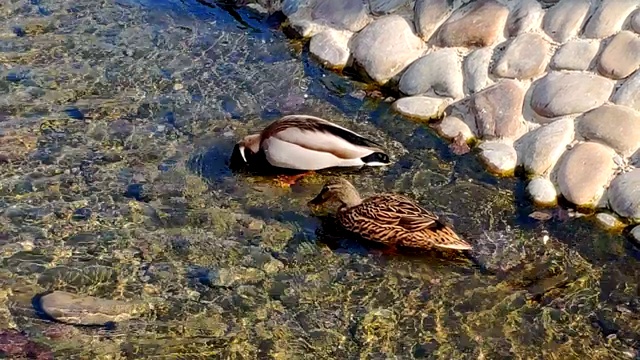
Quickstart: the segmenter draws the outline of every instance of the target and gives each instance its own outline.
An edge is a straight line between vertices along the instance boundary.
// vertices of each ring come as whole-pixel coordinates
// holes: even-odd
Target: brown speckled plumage
[[[333,199],[342,203],[337,213],[337,220],[347,230],[357,234],[365,239],[385,244],[391,246],[397,246],[429,249],[434,247],[461,250],[471,249],[471,245],[462,239],[449,227],[439,220],[438,216],[418,205],[410,199],[404,196],[396,194],[385,194],[377,195],[361,200],[356,189],[347,181],[343,179],[338,179],[327,182],[318,196],[309,202],[313,204],[321,204]]]

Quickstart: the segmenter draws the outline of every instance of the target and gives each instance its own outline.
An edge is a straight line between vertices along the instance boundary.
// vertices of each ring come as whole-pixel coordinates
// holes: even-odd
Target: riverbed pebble
[[[591,40],[576,39],[566,43],[560,47],[551,60],[551,67],[557,70],[587,70],[591,65],[591,64],[599,50],[599,42]]]
[[[327,29],[311,38],[309,46],[310,46],[309,52],[317,57],[319,61],[328,67],[339,69],[343,68],[348,62],[350,54],[348,43],[353,33],[346,31],[340,31],[332,29]]]
[[[618,217],[613,214],[602,212],[595,215],[595,217],[599,225],[608,230],[614,230],[624,227],[623,223],[620,221]]]
[[[494,0],[481,0],[472,2],[457,10],[450,16],[440,28],[438,34],[439,45],[447,47],[482,47],[492,45],[498,41],[503,31],[509,11],[507,7]]]
[[[493,73],[500,77],[522,79],[529,79],[541,74],[546,66],[547,62],[549,47],[548,42],[539,35],[534,33],[526,33],[518,36],[510,43],[495,66]]]
[[[480,154],[480,158],[490,171],[499,175],[504,175],[511,174],[516,167],[517,159],[517,154],[512,145],[498,141],[487,141],[479,145]]]
[[[543,19],[543,29],[552,39],[558,42],[564,42],[578,33],[589,11],[591,5],[589,0],[562,0],[550,8],[546,13]]]
[[[476,119],[476,123],[479,134],[485,139],[504,138],[509,138],[513,139],[519,137],[524,130],[522,115],[522,106],[524,98],[524,91],[516,81],[512,80],[502,80],[494,85],[473,95],[472,100],[472,111]]]
[[[447,0],[416,0],[414,11],[415,24],[417,32],[422,38],[426,40],[430,38],[439,25],[453,10],[452,4]]]
[[[589,19],[584,28],[583,32],[583,36],[589,38],[596,38],[601,39],[612,35],[619,31],[629,15],[634,9],[638,7],[638,0],[602,0],[598,5],[597,9]]]
[[[66,323],[80,325],[103,325],[110,322],[119,322],[128,320],[140,314],[141,307],[141,303],[104,299],[86,295],[82,295],[61,291],[55,291],[40,297],[40,305],[42,309],[46,314],[59,321]]]
[[[640,35],[625,30],[616,34],[606,46],[600,56],[598,64],[598,69],[601,74],[610,78],[617,80],[625,78],[630,75],[640,67]]]
[[[357,32],[366,26],[371,20],[364,2],[361,0],[344,0],[340,1],[326,0],[317,0],[313,7],[312,14],[312,19],[317,22],[335,26],[337,28]]]
[[[612,148],[625,157],[632,155],[640,146],[640,113],[628,107],[617,105],[603,105],[584,114],[578,118],[576,129],[579,135],[588,140],[592,140],[603,143]]]
[[[634,170],[626,173],[620,174],[612,181],[607,193],[609,204],[614,211],[622,216],[634,219],[640,219],[640,199],[637,195],[640,191],[640,169],[634,169]]]
[[[435,126],[436,130],[439,134],[447,139],[452,139],[456,137],[460,134],[462,134],[463,139],[466,140],[472,139],[474,136],[473,132],[467,123],[458,116],[447,116]]]
[[[566,118],[542,126],[528,133],[516,141],[515,146],[518,153],[519,164],[523,166],[526,172],[533,175],[538,175],[547,174],[555,165],[560,157],[566,150],[567,145],[574,139],[574,119]]]
[[[401,78],[399,84],[399,90],[406,95],[413,95],[424,94],[433,95],[458,99],[463,97],[463,82],[462,67],[460,59],[455,49],[448,48],[435,51],[424,56],[413,62],[407,69]]]
[[[636,110],[636,111],[640,111],[640,71],[636,71],[634,75],[625,81],[623,85],[618,89],[612,99],[614,103],[632,108]]]
[[[544,12],[540,3],[535,0],[523,0],[514,4],[514,7],[510,13],[507,22],[507,29],[510,36],[516,36],[520,34],[529,32],[539,27]]]
[[[536,177],[530,181],[527,185],[527,191],[533,201],[536,205],[545,206],[551,206],[556,205],[557,201],[557,192],[554,185],[548,178],[540,177]]]
[[[448,99],[432,97],[425,96],[415,96],[411,97],[404,97],[394,102],[392,106],[394,110],[409,117],[422,120],[430,120],[435,119],[441,116],[446,107],[449,103]]]

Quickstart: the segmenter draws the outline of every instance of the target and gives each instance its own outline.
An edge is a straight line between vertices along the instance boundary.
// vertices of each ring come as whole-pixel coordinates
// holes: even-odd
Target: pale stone
[[[542,126],[524,135],[516,141],[515,146],[518,153],[518,161],[524,168],[527,173],[534,175],[540,175],[547,174],[554,167],[558,160],[566,150],[567,145],[573,141],[574,137],[574,121],[571,119],[561,119],[556,121]]]
[[[391,13],[395,10],[399,8],[409,2],[409,0],[369,0],[369,7],[371,12],[375,15],[383,15]]]
[[[523,132],[524,128],[522,117],[522,109],[524,97],[524,91],[515,80],[502,80],[494,85],[477,93],[472,96],[472,100],[471,109],[476,119],[476,125],[479,133],[484,139],[503,138],[515,139]]]
[[[289,27],[296,33],[300,36],[304,38],[310,38],[330,28],[324,25],[317,23],[306,18],[294,16],[289,19]]]
[[[593,207],[597,206],[604,193],[605,189],[614,173],[615,165],[613,159],[615,152],[610,148],[604,145],[593,142],[587,142],[576,145],[572,149],[567,151],[560,160],[556,176],[559,189],[563,196],[569,201],[579,206]]]
[[[480,0],[469,3],[456,11],[447,19],[438,32],[438,40],[440,45],[446,47],[483,47],[493,45],[499,38],[504,29],[509,10],[507,7],[494,0]]]
[[[617,105],[603,105],[584,114],[578,119],[576,129],[579,135],[588,140],[592,140],[603,143],[612,148],[625,157],[632,155],[640,146],[640,113],[628,107]]]
[[[573,40],[568,42],[558,49],[551,61],[551,67],[558,70],[585,70],[589,69],[591,64],[595,57],[599,49],[599,42],[587,40]]]
[[[566,115],[584,112],[600,106],[609,98],[614,86],[612,81],[598,75],[583,73],[550,72],[535,84],[532,92],[531,101],[532,109],[538,114],[548,118],[558,117]]]
[[[446,107],[451,102],[446,99],[422,96],[414,96],[410,97],[405,97],[398,100],[393,103],[392,108],[396,111],[408,117],[423,120],[432,120],[441,117]]]
[[[516,36],[523,33],[530,32],[539,27],[544,12],[539,2],[535,0],[522,0],[517,3],[507,19],[507,29],[510,36]]]
[[[526,33],[517,36],[508,46],[495,66],[493,73],[497,76],[501,77],[521,79],[529,79],[535,77],[543,72],[546,67],[549,49],[549,44],[540,35],[533,33]]]
[[[541,205],[545,206],[554,205],[557,203],[557,192],[554,185],[548,178],[538,177],[533,179],[528,183],[527,187],[527,191],[533,201],[537,205]]]
[[[409,95],[427,94],[453,98],[458,99],[464,97],[463,88],[463,79],[461,62],[455,49],[445,48],[428,54],[417,60],[411,64],[401,78],[399,84],[399,90],[403,93]]]
[[[346,66],[350,55],[348,43],[353,33],[345,31],[338,31],[331,28],[316,35],[311,38],[309,51],[313,55],[323,64],[328,67],[340,69]]]
[[[433,34],[437,28],[438,25],[450,14],[453,9],[448,0],[416,0],[414,10],[415,14],[414,15],[416,30],[423,39],[428,40]]]
[[[637,8],[640,4],[637,0],[601,0],[598,8],[590,18],[584,27],[583,36],[589,38],[597,38],[599,39],[608,37],[620,31],[626,19],[633,10]]]
[[[598,69],[601,74],[613,79],[623,79],[630,75],[640,67],[640,36],[630,31],[624,31],[620,32],[607,44],[600,57],[598,65]]]
[[[413,32],[411,24],[405,19],[397,15],[389,15],[380,18],[370,24],[355,36],[350,43],[354,62],[363,68],[372,79],[382,85],[400,72],[409,64],[419,57],[424,44]]]
[[[640,246],[640,224],[632,229],[630,233],[632,237],[632,239],[636,242],[636,246]]]
[[[564,43],[570,38],[576,35],[580,29],[590,9],[590,0],[563,0],[552,7],[548,9],[543,19],[543,29],[551,38],[558,42]]]
[[[436,124],[435,128],[438,133],[445,138],[449,140],[454,138],[461,134],[465,141],[475,137],[472,130],[467,123],[464,122],[460,117],[456,116],[446,116],[442,121]]]
[[[364,28],[371,20],[363,0],[343,0],[339,1],[329,0],[316,0],[311,14],[314,21],[327,24],[337,28],[357,32]]]
[[[466,89],[470,95],[484,89],[493,83],[489,75],[489,67],[492,59],[493,51],[491,48],[486,47],[477,49],[471,52],[466,58],[463,65],[464,69],[464,80]]]
[[[624,226],[622,222],[615,215],[607,213],[600,213],[596,214],[596,219],[600,225],[604,228],[608,230],[612,230],[620,228]]]
[[[281,5],[281,9],[284,15],[288,17],[298,12],[302,9],[308,8],[312,2],[315,2],[315,0],[283,0]]]
[[[622,216],[636,220],[640,219],[640,169],[637,168],[629,172],[620,174],[612,181],[607,193],[609,204],[616,213]]]
[[[502,175],[512,174],[512,173],[516,166],[517,160],[517,155],[515,149],[511,145],[501,142],[488,141],[480,144],[479,149],[481,151],[480,158],[490,171],[497,174]]]
[[[640,9],[636,11],[635,11],[633,15],[631,16],[630,23],[631,28],[637,33],[640,33]]]
[[[636,111],[640,111],[640,71],[636,71],[636,73],[625,81],[622,86],[618,89],[613,97],[612,101],[617,104],[626,106],[635,109]]]

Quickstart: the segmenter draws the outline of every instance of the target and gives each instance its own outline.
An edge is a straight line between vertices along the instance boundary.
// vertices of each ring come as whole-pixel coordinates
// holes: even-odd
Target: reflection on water
[[[387,102],[361,97],[363,85],[323,70],[310,61],[303,45],[282,36],[275,17],[198,1],[14,0],[0,4],[0,99],[0,284],[0,329],[16,329],[62,358],[166,357],[171,358],[440,358],[444,359],[557,358],[633,359],[640,347],[639,253],[624,237],[599,230],[590,219],[559,217],[540,222],[528,217],[532,210],[519,181],[489,176],[471,153],[458,158],[426,127],[393,114]],[[366,195],[385,190],[403,192],[446,218],[476,247],[474,256],[493,274],[484,273],[464,262],[410,254],[388,256],[339,232],[329,220],[312,214],[306,203],[336,171],[324,171],[287,190],[275,186],[270,178],[229,170],[229,156],[236,140],[284,114],[306,113],[327,118],[383,142],[396,162],[388,168],[340,172]],[[111,329],[72,327],[38,317],[30,303],[35,294],[57,289],[115,299],[134,299],[156,304],[152,312]]]

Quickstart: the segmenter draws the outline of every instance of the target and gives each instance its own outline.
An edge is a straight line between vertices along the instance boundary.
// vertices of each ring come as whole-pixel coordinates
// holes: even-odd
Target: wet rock
[[[604,105],[582,115],[578,120],[576,130],[583,137],[588,140],[593,140],[607,145],[612,148],[625,157],[627,157],[634,153],[640,146],[640,114],[632,109],[624,106],[614,105]]]
[[[599,49],[599,42],[579,39],[580,40],[573,40],[568,42],[558,49],[551,61],[551,67],[557,70],[587,70],[595,57]]]
[[[455,49],[441,49],[428,54],[413,62],[402,76],[399,83],[399,89],[403,94],[412,95],[427,94],[458,99],[463,97],[463,78],[460,60]]]
[[[514,36],[531,31],[539,26],[544,12],[539,2],[535,0],[521,0],[516,6],[510,14],[507,20],[507,29],[510,36]]]
[[[474,138],[473,132],[469,126],[463,120],[456,116],[446,116],[442,121],[438,123],[435,127],[438,133],[442,136],[447,139],[452,139],[456,137],[460,134],[462,134],[464,140],[468,140]]]
[[[211,287],[230,287],[242,284],[254,283],[263,280],[265,273],[262,271],[255,268],[236,266],[237,267],[215,269],[211,270],[204,269],[203,271],[196,273],[192,271],[192,277],[198,277],[202,283]]]
[[[473,95],[471,108],[476,120],[476,125],[478,132],[484,139],[503,138],[516,138],[523,132],[522,113],[522,109],[524,98],[524,91],[515,80],[502,80],[494,85]]]
[[[533,33],[526,33],[518,36],[510,43],[495,66],[493,72],[496,76],[508,78],[526,79],[532,78],[542,73],[546,66],[547,62],[547,54],[549,50],[549,45],[540,35]]]
[[[640,33],[640,10],[636,10],[632,16],[631,15],[630,24],[631,28],[637,33]]]
[[[72,216],[72,219],[76,221],[82,221],[87,220],[91,218],[92,213],[91,209],[87,208],[80,208],[76,210],[75,210]]]
[[[128,185],[124,193],[125,197],[134,199],[138,201],[142,201],[145,202],[151,199],[150,195],[151,195],[149,191],[147,191],[145,185],[140,183],[134,183]]]
[[[615,152],[610,148],[602,144],[591,142],[585,142],[577,145],[570,150],[566,152],[560,160],[556,176],[559,189],[563,196],[569,201],[579,206],[597,206],[604,193],[605,188],[608,184],[614,172],[615,166],[613,159]]]
[[[19,359],[24,358],[40,360],[53,360],[54,358],[52,353],[48,347],[43,344],[36,343],[28,338],[25,334],[13,329],[4,329],[0,331],[0,354],[3,358],[6,356],[11,359]]]
[[[572,142],[574,138],[574,121],[571,119],[562,119],[540,127],[526,134],[516,141],[515,146],[518,153],[519,162],[529,174],[538,175],[546,174],[554,167],[558,160],[565,151],[568,144]]]
[[[635,242],[637,246],[640,246],[640,225],[638,225],[631,230],[630,234]]]
[[[541,177],[536,177],[529,182],[527,186],[527,191],[533,201],[536,205],[547,206],[554,206],[557,202],[557,193],[556,189],[554,185],[549,179]]]
[[[70,324],[83,325],[103,325],[112,322],[119,322],[128,320],[141,314],[142,309],[141,304],[133,302],[128,302],[104,299],[90,296],[85,296],[62,291],[55,291],[40,298],[40,306],[45,313],[58,321]]]
[[[550,72],[535,84],[531,96],[531,106],[536,113],[545,117],[550,118],[584,112],[595,108],[603,104],[609,97],[613,89],[614,83],[606,78],[594,74],[580,73]]]
[[[444,47],[484,47],[492,45],[499,39],[504,28],[509,11],[507,7],[494,0],[479,0],[468,4],[454,12],[445,22],[440,28],[437,35],[439,44]]]
[[[637,71],[636,73],[625,81],[616,92],[612,99],[613,102],[617,104],[626,106],[635,109],[636,111],[640,111],[640,71]]]
[[[554,40],[561,43],[565,42],[570,38],[576,35],[580,29],[590,9],[590,0],[563,0],[552,7],[548,9],[543,19],[543,30]]]
[[[583,32],[583,36],[589,38],[597,38],[599,39],[608,37],[619,31],[630,13],[638,6],[638,0],[602,0],[597,9],[585,25]]]
[[[624,226],[622,222],[615,215],[607,213],[599,213],[595,216],[597,221],[602,227],[603,227],[608,230],[613,230],[618,229]]]
[[[487,47],[477,49],[471,52],[466,58],[463,65],[464,69],[464,79],[465,87],[469,94],[475,93],[484,89],[493,83],[493,82],[489,76],[489,66],[492,60],[493,50]]]
[[[340,1],[326,0],[317,0],[313,7],[312,14],[312,19],[320,23],[326,23],[334,27],[348,30],[354,32],[358,32],[363,28],[371,21],[367,9],[363,0],[344,0]]]
[[[369,7],[371,12],[375,15],[385,15],[390,13],[404,5],[410,1],[408,0],[369,0]]]
[[[348,44],[349,40],[353,34],[351,32],[343,31],[339,31],[332,29],[328,29],[311,37],[309,51],[324,65],[330,68],[340,69],[346,66],[350,55]]]
[[[405,97],[398,100],[393,103],[392,108],[396,111],[408,117],[423,120],[429,120],[437,118],[441,116],[449,102],[448,99],[423,96],[414,96],[410,97]]]
[[[443,20],[450,14],[453,9],[448,0],[416,0],[414,11],[414,19],[417,32],[423,39],[428,40],[433,34],[442,20]]]
[[[612,209],[619,215],[637,220],[640,219],[640,169],[637,168],[629,172],[621,174],[615,177],[610,186],[607,193],[608,202]]]
[[[411,24],[405,19],[397,15],[389,15],[378,19],[366,27],[352,39],[351,45],[354,61],[365,70],[370,77],[377,82],[383,84],[396,75],[417,58],[422,51],[423,43],[413,32]]]
[[[600,56],[598,64],[598,71],[605,76],[616,80],[626,78],[640,67],[640,35],[634,33],[626,30],[618,33],[606,46]]]
[[[449,148],[454,154],[459,155],[463,155],[468,153],[472,150],[471,149],[467,142],[462,132],[459,132],[452,140],[451,145],[450,143]]]
[[[517,154],[512,145],[500,142],[484,142],[478,147],[481,151],[480,158],[491,172],[501,175],[508,175],[512,174],[517,162]]]

